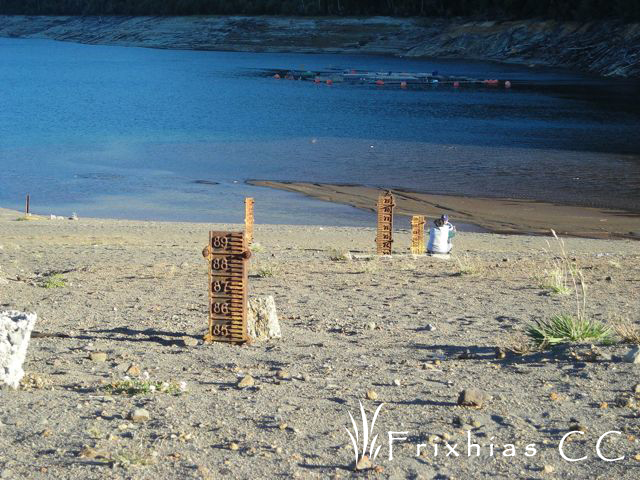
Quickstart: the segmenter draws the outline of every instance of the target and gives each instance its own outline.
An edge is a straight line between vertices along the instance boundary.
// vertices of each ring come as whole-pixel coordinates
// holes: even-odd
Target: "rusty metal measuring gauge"
[[[378,215],[377,222],[377,233],[376,238],[377,254],[382,255],[390,255],[392,252],[392,245],[393,241],[392,237],[393,225],[393,210],[395,205],[393,196],[390,191],[387,191],[378,197],[377,208]]]
[[[420,215],[412,216],[411,224],[412,228],[411,253],[414,254],[421,255],[425,253],[425,225],[426,221],[425,216]]]
[[[207,342],[217,341],[232,342],[243,342],[248,340],[247,325],[248,279],[248,260],[250,253],[244,232],[213,231],[209,232],[209,242],[203,251],[203,255],[209,262],[209,317],[208,332],[203,339]]]
[[[245,235],[247,239],[247,244],[250,245],[253,243],[254,229],[254,199],[250,197],[245,197]]]

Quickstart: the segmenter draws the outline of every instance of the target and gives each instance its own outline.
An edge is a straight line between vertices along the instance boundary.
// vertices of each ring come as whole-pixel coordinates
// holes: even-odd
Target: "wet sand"
[[[551,228],[562,235],[591,238],[625,238],[640,239],[640,213],[614,209],[595,208],[556,204],[520,199],[473,197],[428,194],[391,189],[396,199],[396,213],[400,215],[426,215],[430,220],[444,213],[448,213],[453,222],[477,225],[495,233],[522,234],[539,234],[548,233]],[[341,185],[317,183],[262,181],[249,181],[253,185],[275,188],[302,194],[326,201],[350,205],[360,209],[374,210],[377,198],[383,190],[375,188],[355,185]]]

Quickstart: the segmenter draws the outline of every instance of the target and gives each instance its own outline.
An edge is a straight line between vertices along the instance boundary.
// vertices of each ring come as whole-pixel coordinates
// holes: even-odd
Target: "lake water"
[[[562,72],[478,62],[416,60],[371,56],[206,52],[81,45],[33,39],[0,39],[0,206],[22,209],[25,193],[30,192],[35,213],[143,219],[219,222],[242,222],[244,195],[256,197],[256,222],[352,225],[374,225],[372,213],[244,184],[247,179],[294,180],[399,187],[434,193],[511,197],[640,210],[640,87],[637,82],[609,80]],[[271,68],[323,69],[332,67],[382,71],[425,72],[511,80],[513,88],[464,87],[456,90],[445,85],[419,90],[346,85],[328,86],[299,81],[275,80],[260,73]]]

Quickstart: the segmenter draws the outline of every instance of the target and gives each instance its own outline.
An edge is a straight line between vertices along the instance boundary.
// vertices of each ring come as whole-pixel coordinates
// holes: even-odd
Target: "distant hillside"
[[[447,17],[464,16],[482,19],[523,19],[536,18],[585,21],[613,18],[629,21],[640,20],[640,0],[421,0],[134,0],[0,0],[0,14],[45,15],[154,15],[168,16],[189,15],[226,15],[351,16],[410,16]]]
[[[478,59],[514,63],[565,67],[609,76],[640,77],[640,23],[626,23],[619,20],[572,22],[552,20],[474,21],[463,18],[333,17],[231,16],[134,17],[112,16],[0,16],[0,37],[43,38],[81,43],[138,46],[158,48],[270,52],[296,52],[369,53],[421,57]],[[40,0],[45,6],[48,0]]]

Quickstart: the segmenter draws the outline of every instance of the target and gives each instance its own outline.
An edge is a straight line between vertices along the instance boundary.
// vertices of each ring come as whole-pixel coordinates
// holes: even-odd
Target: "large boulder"
[[[266,340],[272,338],[281,338],[281,331],[278,319],[275,302],[273,296],[250,297],[248,304],[247,321],[248,333],[251,339],[256,340]]]
[[[22,366],[25,359],[32,330],[37,320],[37,315],[34,313],[27,313],[15,311],[4,311],[0,313],[0,384],[4,383],[14,388],[18,387],[20,381],[24,375]]]

